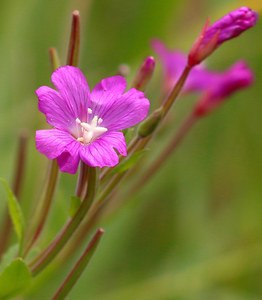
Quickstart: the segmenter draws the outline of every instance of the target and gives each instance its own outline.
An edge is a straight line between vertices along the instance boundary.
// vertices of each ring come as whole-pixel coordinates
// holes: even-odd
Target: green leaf
[[[122,173],[133,167],[147,150],[148,149],[144,149],[139,151],[138,151],[132,154],[131,156],[124,160],[114,168],[112,172],[113,174],[118,173]]]
[[[133,127],[134,128],[129,128],[123,131],[125,137],[126,143],[126,144],[130,144],[129,143],[134,136],[135,132],[135,128]]]
[[[29,286],[30,283],[32,278],[31,274],[27,266],[24,261],[20,258],[16,258],[0,275],[0,300],[7,299],[16,295]]]
[[[69,210],[69,214],[72,218],[73,217],[81,204],[81,200],[80,198],[76,196],[72,196],[71,199],[71,201]]]
[[[17,236],[20,243],[21,244],[23,240],[24,230],[24,219],[22,211],[20,205],[12,191],[9,186],[7,182],[4,178],[0,178],[0,180],[2,183],[5,189],[7,195],[8,207],[9,213]]]
[[[4,254],[2,258],[1,257],[0,272],[1,272],[12,262],[17,255],[19,250],[19,245],[17,244],[10,246],[9,248]]]

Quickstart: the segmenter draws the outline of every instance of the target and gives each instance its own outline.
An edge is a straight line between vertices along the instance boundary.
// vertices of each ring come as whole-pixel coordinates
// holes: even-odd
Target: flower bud
[[[203,96],[200,100],[196,105],[194,114],[198,116],[203,116],[210,112],[221,104],[230,96],[235,92],[239,90],[247,87],[251,85],[253,81],[253,74],[244,61],[240,61],[235,64],[225,73],[223,77],[218,78],[213,86],[203,94]]]
[[[139,125],[138,130],[138,135],[143,138],[144,138],[152,134],[158,125],[159,121],[161,120],[163,111],[161,110],[163,109],[159,108],[152,112],[152,114],[145,120]]]
[[[153,74],[155,67],[155,59],[151,56],[150,56],[146,58],[138,71],[136,75],[133,83],[133,87],[139,90],[144,90],[147,84],[151,78]]]
[[[198,64],[211,54],[219,46],[226,41],[236,37],[248,29],[252,27],[256,24],[258,18],[258,14],[247,7],[242,7],[229,13],[210,26],[208,20],[200,35],[193,46],[189,54],[188,59],[188,63],[190,66],[194,66]]]

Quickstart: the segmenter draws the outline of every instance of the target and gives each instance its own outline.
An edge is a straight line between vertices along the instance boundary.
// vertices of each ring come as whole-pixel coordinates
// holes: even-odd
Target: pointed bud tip
[[[215,49],[226,41],[234,38],[256,25],[258,18],[258,13],[247,7],[242,7],[230,12],[209,26],[207,22],[204,27],[189,53],[189,64],[193,66],[198,64],[215,51]]]
[[[130,73],[130,69],[129,65],[125,64],[120,64],[118,67],[117,75],[122,75],[120,76],[127,77]]]
[[[80,12],[78,10],[74,10],[72,13],[73,16],[78,17],[80,16]]]
[[[147,69],[151,69],[155,67],[155,60],[153,56],[150,56],[146,58],[145,61],[145,68]]]

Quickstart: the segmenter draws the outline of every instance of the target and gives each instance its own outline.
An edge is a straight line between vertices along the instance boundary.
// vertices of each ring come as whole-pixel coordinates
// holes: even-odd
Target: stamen
[[[90,108],[88,108],[88,114],[92,114],[92,109]]]
[[[84,142],[84,138],[83,137],[79,137],[78,139],[77,137],[77,141],[81,142],[82,144]]]
[[[78,136],[77,141],[84,144],[88,144],[97,138],[104,133],[107,132],[107,128],[100,126],[99,126],[103,121],[103,119],[98,117],[99,116],[94,116],[90,123],[90,120],[89,123],[83,122],[78,118],[75,121],[77,124],[81,126],[81,131],[80,133],[78,129]],[[89,109],[88,109],[88,113],[91,114],[93,110]]]

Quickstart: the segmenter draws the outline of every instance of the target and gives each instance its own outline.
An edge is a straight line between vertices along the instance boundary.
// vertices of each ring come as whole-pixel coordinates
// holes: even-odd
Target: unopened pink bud
[[[133,87],[140,90],[144,90],[144,89],[151,78],[153,74],[155,67],[155,59],[151,56],[150,56],[146,58],[138,71],[136,75],[133,83]]]
[[[229,13],[210,26],[208,22],[206,24],[197,40],[193,46],[189,54],[188,61],[189,65],[193,66],[200,63],[202,61],[208,56],[219,46],[226,41],[236,37],[248,29],[252,27],[256,24],[259,15],[248,7],[242,7]]]
[[[245,88],[251,85],[253,82],[254,77],[252,72],[249,68],[244,61],[240,61],[235,64],[225,73],[223,77],[217,79],[214,85],[208,90],[207,90],[203,96],[197,104],[195,108],[195,114],[198,116],[203,116],[210,112],[216,108],[220,105],[230,96],[234,93],[241,89]]]

